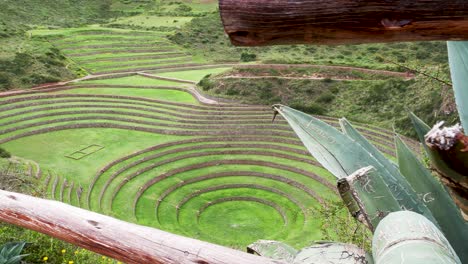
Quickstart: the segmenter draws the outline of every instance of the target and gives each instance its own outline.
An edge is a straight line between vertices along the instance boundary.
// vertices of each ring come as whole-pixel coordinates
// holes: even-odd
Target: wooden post
[[[221,14],[225,29],[234,45],[253,46],[280,44],[342,44],[401,41],[436,40],[459,40],[468,39],[468,1],[462,0],[336,0],[219,0]]]
[[[0,221],[5,222],[40,232],[57,238],[98,253],[111,257],[129,264],[189,263],[198,264],[272,264],[281,262],[249,254],[209,243],[172,234],[151,228],[137,225],[54,201],[41,199],[26,195],[0,190]]]

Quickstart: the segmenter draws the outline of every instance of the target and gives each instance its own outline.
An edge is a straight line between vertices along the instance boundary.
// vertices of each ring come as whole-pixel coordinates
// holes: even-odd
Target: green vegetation
[[[21,252],[26,244],[23,242],[18,242],[16,243],[8,243],[2,246],[0,246],[0,264],[19,264],[22,258],[23,258],[27,255],[21,255]]]
[[[394,135],[398,159],[397,165],[383,156],[376,148],[345,119],[340,119],[341,131],[312,116],[286,106],[278,104],[272,107],[287,120],[309,151],[321,164],[337,178],[339,193],[350,212],[355,212],[354,217],[375,231],[373,242],[374,258],[378,262],[381,242],[382,230],[387,229],[387,225],[394,225],[402,231],[402,239],[407,241],[414,240],[407,235],[414,232],[413,223],[428,222],[423,226],[433,226],[427,236],[441,237],[454,247],[442,254],[451,255],[455,259],[454,263],[461,263],[468,259],[468,255],[465,247],[468,237],[468,228],[464,213],[463,195],[453,193],[466,191],[452,183],[448,184],[445,182],[456,182],[462,180],[466,166],[458,164],[466,164],[466,155],[463,154],[464,148],[462,128],[458,125],[442,129],[440,123],[432,129],[413,114],[411,116],[415,128],[433,165],[446,186],[442,185],[402,140],[400,136]],[[394,215],[394,219],[385,216],[389,214],[406,211],[405,208],[411,208],[412,214],[417,219],[412,220],[410,215],[401,222],[401,216]],[[414,246],[410,249],[402,247],[393,255],[393,259],[397,259],[407,251],[418,247]],[[438,198],[429,203],[423,198],[429,193]],[[435,252],[426,257],[437,261],[442,258]],[[423,252],[419,252],[413,259],[419,259]],[[461,56],[467,56],[468,52],[462,52]],[[464,106],[460,104],[460,110],[465,111]],[[461,62],[457,67],[466,67]],[[455,141],[447,144],[448,139]],[[408,220],[412,224],[405,224]],[[420,232],[427,232],[425,228]]]
[[[249,103],[273,104],[278,103],[289,105],[295,108],[308,113],[338,117],[343,116],[358,122],[369,123],[382,126],[391,129],[394,125],[401,134],[415,136],[407,112],[412,111],[428,120],[434,122],[442,117],[450,122],[455,122],[458,118],[453,105],[453,95],[447,87],[442,86],[446,93],[440,94],[441,84],[435,80],[422,76],[412,79],[406,80],[404,74],[400,77],[389,75],[384,72],[368,72],[357,69],[334,69],[315,67],[300,67],[291,69],[261,68],[238,68],[222,74],[205,77],[199,84],[202,90],[210,94]]]
[[[6,38],[0,38],[0,90],[7,90],[11,88],[24,87],[29,87],[44,83],[56,82],[73,78],[75,75],[66,68],[69,63],[60,51],[49,43],[33,39],[26,39],[18,36]]]
[[[0,158],[10,158],[11,156],[11,154],[9,152],[2,148],[0,148]]]
[[[202,104],[185,90],[186,83],[156,79],[140,75],[109,76],[83,81],[49,92],[3,98],[4,108],[0,108],[2,129],[0,139],[6,147],[17,155],[37,162],[48,169],[41,178],[50,198],[98,211],[126,220],[233,247],[240,248],[260,238],[280,239],[298,247],[322,238],[349,239],[354,241],[357,237],[345,238],[346,232],[325,232],[326,219],[332,216],[339,222],[345,211],[326,212],[320,209],[324,203],[335,203],[337,199],[329,173],[316,166],[284,124],[270,124],[271,114],[269,108],[232,105],[211,106]],[[32,31],[32,33],[50,40],[81,66],[96,74],[117,71],[139,71],[148,64],[153,75],[186,80],[198,81],[208,74],[236,75],[263,74],[261,69],[225,71],[231,68],[190,69],[184,61],[187,57],[180,47],[168,45],[161,34],[109,28],[90,27],[81,29]],[[268,74],[291,76],[314,76],[332,72],[339,78],[387,80],[387,76],[381,74],[316,68],[285,71],[267,68]],[[393,155],[386,133],[361,126],[389,157]],[[103,146],[99,151],[78,159],[68,158],[79,150],[93,145]],[[325,93],[317,98],[317,104],[329,103],[335,99],[331,93]],[[164,70],[165,62],[174,56],[183,60],[169,66],[175,68]],[[163,52],[147,52],[148,47],[157,49],[161,45],[172,50]],[[230,225],[232,231],[218,235]],[[295,86],[303,90],[304,83],[300,81]],[[315,93],[321,94],[324,87],[318,86]],[[331,85],[335,81],[323,80],[324,85]],[[173,91],[160,86],[174,86]],[[241,131],[238,136],[232,131]],[[156,207],[156,212],[147,209]],[[226,221],[226,215],[232,216]]]
[[[7,243],[10,241],[26,241],[27,244],[23,251],[25,254],[29,254],[23,259],[28,263],[94,263],[98,264],[111,263],[121,263],[116,261],[89,251],[61,241],[57,239],[50,238],[49,236],[25,229],[5,224],[0,224],[0,231],[2,235],[0,237],[0,243]]]
[[[195,18],[173,34],[170,38],[173,42],[191,50],[194,54],[200,54],[215,61],[242,61],[241,57],[256,55],[257,60],[267,63],[307,63],[321,65],[344,65],[378,69],[404,70],[397,65],[401,64],[412,64],[417,61],[421,65],[430,65],[447,64],[446,46],[444,42],[425,42],[357,45],[324,46],[304,45],[289,45],[266,47],[243,48],[232,46],[223,29],[219,14],[214,13],[201,17]]]
[[[17,1],[7,0],[2,2],[0,14],[0,90],[23,87],[30,87],[39,84],[71,79],[80,73],[74,67],[73,63],[67,60],[60,51],[49,43],[39,38],[32,38],[27,30],[39,27],[67,27],[103,21],[110,16],[110,0],[96,2],[88,0],[82,1],[37,0],[29,1]]]
[[[155,75],[166,77],[181,79],[193,81],[197,82],[204,78],[206,75],[211,74],[216,74],[224,72],[232,68],[222,67],[220,68],[216,68],[197,70],[181,71],[167,72],[155,73]]]
[[[117,78],[97,80],[92,80],[80,82],[79,84],[83,84],[87,83],[94,84],[100,84],[119,85],[142,86],[181,86],[181,84],[177,82],[170,81],[157,79],[154,79],[142,76],[136,75],[131,76],[118,78]]]
[[[190,65],[202,62],[199,58],[196,63],[192,58],[185,50],[169,42],[161,32],[131,31],[133,30],[104,28],[94,26],[85,28],[72,28],[68,30],[35,30],[30,33],[34,35],[39,35],[44,39],[48,40],[61,49],[64,55],[69,59],[79,64],[81,71],[94,74],[104,74],[134,71],[154,70],[171,67],[178,67],[181,65]]]
[[[198,104],[198,101],[190,94],[183,91],[176,90],[160,89],[140,89],[137,87],[131,87],[130,84],[128,88],[112,88],[112,84],[109,88],[103,89],[99,89],[94,88],[90,85],[91,88],[79,88],[61,92],[63,94],[83,94],[106,95],[112,95],[131,96],[143,98],[156,99],[171,100],[188,103]]]
[[[330,175],[313,162],[284,124],[270,124],[271,114],[267,107],[254,107],[235,105],[201,105],[187,92],[162,89],[142,89],[137,87],[159,84],[160,80],[137,76],[79,82],[63,91],[5,98],[0,113],[2,128],[0,141],[16,155],[36,161],[49,170],[41,178],[51,198],[85,207],[130,221],[237,248],[241,248],[257,239],[264,238],[279,239],[300,247],[324,237],[325,213],[320,210],[323,204],[337,201]],[[93,145],[103,146],[98,151],[78,159],[66,158],[77,151]],[[386,134],[368,129],[369,136],[385,146]],[[201,78],[208,70],[189,71],[187,76],[193,80]],[[231,226],[233,230],[220,236],[217,232],[224,228],[217,223]],[[182,79],[184,71],[164,74]],[[340,234],[332,232],[325,235],[342,239]],[[234,129],[243,132],[239,135],[231,134]],[[338,218],[346,212],[332,213]],[[157,208],[156,212],[147,208]],[[228,222],[226,215],[232,216]],[[219,72],[225,69],[213,69]]]
[[[114,27],[125,27],[137,29],[138,28],[148,28],[160,30],[173,30],[191,21],[193,17],[166,16],[143,15],[139,15],[135,16],[116,19],[109,24],[109,26]]]
[[[8,32],[13,29],[22,30],[27,29],[35,25],[41,26],[60,27],[68,27],[77,25],[90,24],[103,21],[110,16],[110,5],[112,1],[106,0],[97,2],[92,0],[74,1],[46,0],[24,0],[20,1],[6,0],[2,2],[2,10],[0,10],[0,31]]]
[[[27,242],[22,251],[25,255],[22,263],[95,263],[99,264],[108,263],[118,263],[118,262],[96,254],[87,250],[81,249],[76,246],[66,243],[62,241],[37,232],[3,223],[0,223],[0,245],[7,245],[15,241],[23,241]],[[34,162],[23,160],[16,159],[0,159],[0,189],[24,193],[39,197],[44,197],[47,195],[43,187],[43,183],[34,176],[41,171],[41,168],[37,167]],[[0,257],[0,263],[4,263]],[[46,171],[44,166],[42,170]]]

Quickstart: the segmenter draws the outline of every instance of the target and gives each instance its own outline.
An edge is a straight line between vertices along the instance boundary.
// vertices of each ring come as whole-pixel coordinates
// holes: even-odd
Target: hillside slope
[[[414,137],[414,130],[408,117],[409,110],[432,123],[442,119],[452,123],[457,122],[458,118],[451,87],[428,77],[418,74],[377,71],[369,72],[365,69],[329,66],[292,65],[288,67],[277,65],[263,65],[259,68],[252,66],[240,66],[231,71],[218,75],[208,76],[199,83],[200,88],[212,95],[230,99],[239,100],[245,103],[259,103],[272,105],[278,103],[285,104],[309,113],[337,117],[345,117],[351,120],[382,126],[388,129],[396,128],[397,132]]]
[[[0,31],[16,29],[22,29],[35,25],[68,27],[102,21],[102,19],[109,17],[112,0],[102,0],[98,1],[90,0],[80,0],[76,1],[72,0],[3,0],[0,12]]]
[[[1,2],[0,17],[0,90],[6,90],[11,88],[28,87],[45,83],[75,78],[75,74],[70,68],[69,63],[60,52],[45,40],[38,38],[31,38],[27,30],[40,27],[67,27],[100,22],[111,16],[110,9],[112,0],[95,1],[91,0],[81,0],[77,1],[71,0],[5,0]]]

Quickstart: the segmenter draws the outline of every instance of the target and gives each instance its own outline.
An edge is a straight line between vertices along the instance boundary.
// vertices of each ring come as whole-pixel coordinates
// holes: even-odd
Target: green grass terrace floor
[[[104,74],[134,71],[154,70],[182,66],[192,66],[205,63],[203,59],[197,58],[193,58],[186,50],[179,46],[170,43],[166,37],[167,32],[145,31],[126,30],[109,28],[96,27],[62,30],[39,30],[31,31],[31,35],[46,37],[69,58],[74,61],[91,74]]]

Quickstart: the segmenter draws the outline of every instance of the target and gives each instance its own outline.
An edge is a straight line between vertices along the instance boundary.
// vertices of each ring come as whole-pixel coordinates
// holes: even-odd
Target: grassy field
[[[74,94],[84,94],[107,95],[115,95],[130,96],[147,98],[152,99],[165,99],[171,101],[197,104],[198,102],[192,95],[182,91],[178,91],[163,89],[149,89],[127,88],[109,88],[105,89],[93,88],[80,88],[62,92],[65,94],[69,93]]]
[[[182,79],[194,81],[198,82],[203,79],[206,75],[212,75],[222,73],[232,68],[223,67],[219,68],[205,69],[200,70],[180,71],[170,72],[154,73],[159,76],[166,77]]]
[[[180,86],[181,84],[177,82],[164,80],[154,79],[136,75],[132,76],[117,78],[98,80],[81,81],[80,84],[83,83],[100,84],[119,85],[148,86]],[[161,76],[165,76],[172,77],[167,75],[162,74],[158,74]]]

